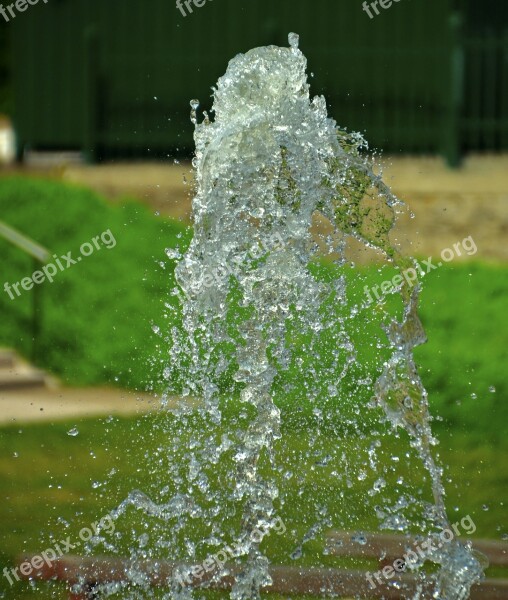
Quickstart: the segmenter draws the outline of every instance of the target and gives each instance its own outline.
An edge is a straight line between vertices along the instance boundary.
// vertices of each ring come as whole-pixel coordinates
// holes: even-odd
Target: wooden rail
[[[130,576],[134,568],[151,587],[171,587],[173,572],[190,566],[162,561],[149,560],[132,562],[127,559],[120,559],[108,557],[82,557],[70,555],[57,560],[49,566],[45,563],[41,568],[33,570],[28,576],[20,575],[23,579],[66,582],[69,588],[69,600],[95,600],[101,597],[98,585],[116,582],[132,586]],[[308,595],[322,597],[382,598],[386,600],[396,600],[413,596],[417,590],[417,580],[413,575],[399,574],[395,585],[392,581],[385,581],[373,590],[367,581],[365,571],[357,569],[318,568],[274,566],[270,568],[272,584],[263,588],[263,592],[293,595]],[[488,579],[473,587],[469,600],[508,600],[508,579]],[[230,590],[238,568],[232,568],[228,576],[220,578],[215,577],[213,572],[205,573],[201,579],[192,578],[190,585],[196,587],[219,590]],[[432,591],[430,583],[423,591],[423,598],[430,598]],[[31,561],[32,556],[22,556],[19,561],[19,565]]]
[[[378,559],[382,556],[383,563],[390,562],[402,557],[406,550],[414,549],[420,542],[414,537],[405,537],[394,534],[374,534],[370,533],[365,535],[365,544],[360,544],[356,539],[355,534],[341,531],[330,531],[326,536],[327,553],[334,556]],[[473,549],[485,555],[489,562],[489,566],[508,567],[508,543],[489,540],[479,540],[472,540]]]
[[[43,264],[47,262],[52,254],[45,248],[36,242],[21,233],[15,229],[0,221],[0,236],[32,258],[34,271],[35,272],[39,264]],[[32,315],[32,359],[36,359],[38,352],[38,338],[40,334],[42,306],[40,285],[34,285],[33,290]]]

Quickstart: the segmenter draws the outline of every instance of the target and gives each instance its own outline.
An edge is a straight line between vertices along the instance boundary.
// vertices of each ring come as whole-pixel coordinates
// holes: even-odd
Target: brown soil
[[[449,170],[439,158],[384,158],[383,163],[384,178],[415,215],[411,219],[409,214],[401,215],[393,236],[405,253],[436,257],[445,249],[471,235],[478,248],[477,257],[487,260],[508,261],[508,248],[506,241],[508,230],[508,155],[495,156],[473,156],[467,159],[461,169]],[[65,180],[90,186],[114,201],[119,202],[126,196],[136,197],[155,211],[190,223],[192,190],[192,175],[190,164],[179,165],[137,164],[120,164],[96,166],[70,166],[62,170],[61,177]]]

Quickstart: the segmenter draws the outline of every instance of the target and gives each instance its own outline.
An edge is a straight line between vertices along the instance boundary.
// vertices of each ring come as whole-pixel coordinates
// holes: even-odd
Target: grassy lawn
[[[72,385],[112,383],[136,389],[160,388],[161,372],[167,360],[167,342],[152,333],[153,324],[168,332],[172,320],[164,320],[164,302],[170,302],[174,263],[166,258],[165,249],[187,244],[192,232],[179,223],[156,216],[134,202],[115,208],[87,189],[52,182],[12,178],[0,180],[0,210],[1,218],[61,256],[109,228],[118,242],[110,251],[102,248],[43,288],[44,316],[38,363]],[[379,526],[378,512],[401,501],[412,523],[418,523],[416,499],[427,498],[428,481],[403,434],[397,437],[381,428],[376,412],[365,410],[370,388],[358,389],[358,378],[375,379],[387,350],[377,311],[365,309],[347,322],[359,357],[335,400],[325,390],[313,405],[303,391],[315,368],[326,365],[335,347],[333,331],[311,336],[293,331],[294,361],[277,383],[275,397],[283,412],[284,437],[275,444],[276,470],[265,459],[260,465],[267,478],[275,481],[281,493],[276,508],[288,529],[283,536],[270,535],[263,543],[274,564],[343,565],[323,553],[322,532],[331,527],[366,532]],[[212,440],[212,448],[224,438],[245,429],[247,421],[233,394],[225,404],[223,423],[216,426],[192,416],[185,427],[171,415],[151,415],[137,419],[114,419],[9,427],[0,429],[0,485],[5,497],[0,506],[1,566],[8,565],[19,552],[39,552],[68,537],[76,540],[78,532],[117,507],[133,489],[140,489],[160,505],[177,490],[167,473],[172,465],[185,464],[183,449],[193,448],[197,440]],[[437,270],[425,277],[420,313],[430,341],[414,353],[430,398],[435,430],[441,442],[437,450],[444,468],[451,522],[469,514],[478,528],[473,536],[498,539],[504,535],[504,493],[508,484],[507,395],[508,330],[500,326],[505,322],[508,267],[475,263],[456,263]],[[174,524],[131,508],[118,520],[113,544],[120,555],[141,543],[140,555],[151,556],[159,540],[170,540],[167,555],[178,559],[184,536],[196,544],[196,557],[207,557],[214,547],[208,541],[213,533],[201,520],[181,515],[182,532]],[[198,473],[208,479],[210,503],[217,507],[227,533],[238,529],[242,512],[228,500],[234,488],[234,450],[226,452],[218,465],[208,464]],[[0,290],[0,345],[14,347],[28,356],[30,350],[30,294],[13,302]],[[363,299],[363,288],[393,277],[390,269],[374,266],[355,269],[313,265],[317,277],[345,276],[349,284],[347,305],[332,305],[329,315],[341,315]],[[0,240],[3,281],[15,282],[30,274],[33,268],[29,260]],[[0,599],[66,598],[61,586],[42,586],[40,594],[24,584],[10,590],[0,577]],[[304,543],[300,558],[290,558],[305,536],[318,523],[321,532]],[[312,409],[321,408],[325,417],[320,426]],[[79,436],[66,433],[77,425]],[[195,486],[197,499],[205,498]],[[87,551],[83,543],[75,552]]]
[[[3,428],[0,438],[0,478],[5,497],[0,507],[1,565],[10,564],[14,555],[24,551],[40,552],[67,536],[79,542],[78,532],[110,512],[134,489],[140,489],[156,501],[164,502],[162,489],[167,486],[166,494],[171,494],[171,482],[165,479],[165,460],[183,460],[183,456],[165,456],[169,440],[179,423],[173,416],[149,415],[139,419],[112,419]],[[344,563],[323,554],[322,535],[304,544],[302,557],[296,561],[290,557],[307,530],[319,520],[315,506],[326,507],[330,522],[323,525],[322,531],[333,527],[364,531],[377,529],[378,520],[374,514],[375,505],[385,506],[394,500],[401,488],[389,482],[394,476],[406,478],[408,490],[415,491],[422,482],[423,475],[415,458],[405,456],[411,453],[403,436],[398,439],[391,435],[383,436],[375,473],[367,468],[369,449],[375,438],[370,436],[351,436],[340,439],[312,428],[306,430],[289,426],[276,446],[277,463],[285,468],[274,475],[281,492],[278,512],[286,526],[286,532],[279,536],[272,534],[262,542],[273,561],[278,564],[339,565]],[[504,519],[503,501],[508,479],[499,469],[508,461],[508,444],[504,442],[495,445],[463,435],[450,435],[441,430],[440,456],[446,468],[449,513],[452,522],[469,514],[478,528],[472,537],[486,537],[499,540],[507,531],[500,529]],[[117,546],[134,544],[139,534],[145,532],[157,540],[166,538],[172,525],[133,509],[116,522]],[[231,481],[230,461],[227,456],[210,475],[212,490],[223,498]],[[37,593],[24,584],[15,586],[15,599],[60,597],[61,588],[53,586],[44,593],[44,584]],[[209,534],[206,526],[190,519],[186,533],[198,542]],[[379,496],[369,497],[368,491],[380,473],[387,479],[387,487]],[[231,414],[222,426],[209,429],[213,435],[232,430],[239,418]],[[198,418],[184,435],[183,442],[203,433]],[[369,472],[367,477],[351,486],[346,482],[363,468]],[[225,511],[228,524],[238,526],[239,515]],[[316,466],[323,454],[332,457],[325,467]],[[13,589],[8,590],[4,579],[4,598],[12,598]],[[79,436],[68,436],[67,431],[77,425]],[[213,550],[204,548],[196,554],[205,557]],[[85,550],[83,542],[74,553]],[[394,456],[403,459],[395,465]]]
[[[42,311],[42,329],[39,342],[38,364],[56,374],[65,382],[75,385],[115,383],[123,387],[145,389],[150,385],[152,377],[151,366],[159,341],[152,331],[155,319],[159,321],[173,281],[172,271],[168,270],[165,248],[173,248],[179,243],[185,245],[191,234],[189,229],[177,221],[159,218],[135,200],[126,201],[122,207],[110,205],[94,192],[81,187],[42,180],[13,177],[0,179],[0,214],[3,221],[33,239],[59,257],[70,252],[76,260],[81,245],[110,230],[117,244],[109,249],[103,246],[77,264],[57,273],[52,284],[46,281],[41,285]],[[25,291],[12,301],[2,288],[0,297],[0,344],[15,347],[24,355],[30,356],[32,331],[31,326],[32,293]],[[1,280],[12,284],[32,274],[34,267],[30,257],[0,238],[0,252],[2,257]]]
[[[175,317],[165,315],[165,303],[171,305],[174,301],[169,293],[174,285],[174,261],[165,256],[165,248],[186,247],[193,232],[178,222],[156,216],[135,202],[126,202],[124,206],[112,206],[95,193],[83,188],[51,181],[13,177],[0,179],[0,214],[6,223],[17,228],[59,255],[72,251],[74,257],[81,245],[109,228],[115,237],[114,248],[98,250],[78,264],[58,274],[53,283],[42,285],[43,314],[38,364],[54,373],[70,385],[93,385],[112,384],[135,389],[160,388],[161,374],[167,360],[167,342],[164,337],[172,325],[179,325]],[[472,263],[451,263],[425,276],[420,313],[430,341],[415,351],[423,379],[429,390],[433,413],[460,430],[482,431],[490,437],[503,437],[503,430],[491,424],[508,421],[508,404],[502,400],[508,395],[505,367],[508,360],[508,329],[500,326],[505,320],[505,298],[508,287],[508,268],[503,265]],[[375,377],[386,354],[386,340],[379,327],[380,317],[374,310],[365,310],[349,321],[358,354],[357,375]],[[31,293],[27,292],[13,301],[0,289],[0,344],[14,347],[28,357],[31,349]],[[304,369],[295,363],[280,383],[281,390],[291,384],[295,391],[291,394],[280,394],[282,402],[293,402],[302,392],[302,373],[328,360],[335,343],[333,336],[324,334],[315,338],[311,353],[305,337],[294,335],[295,358],[303,360]],[[315,269],[318,277],[345,276],[348,281],[348,306],[332,306],[330,314],[344,313],[357,302],[365,299],[363,289],[392,277],[390,269],[375,266],[342,270],[325,265]],[[33,264],[18,250],[0,239],[2,281],[13,283],[32,273]],[[163,335],[156,336],[151,328],[159,326]],[[178,391],[178,381],[171,384]]]

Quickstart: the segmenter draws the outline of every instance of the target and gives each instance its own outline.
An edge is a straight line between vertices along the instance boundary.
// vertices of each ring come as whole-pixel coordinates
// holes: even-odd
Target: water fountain
[[[269,46],[233,58],[214,92],[214,121],[207,116],[198,124],[198,101],[191,102],[196,144],[195,165],[197,192],[193,202],[194,238],[183,256],[169,251],[170,260],[177,259],[177,285],[167,306],[178,313],[183,327],[173,326],[170,336],[173,348],[164,374],[171,382],[180,381],[183,400],[171,413],[167,447],[160,450],[170,484],[161,491],[157,504],[142,492],[133,492],[114,514],[118,520],[132,505],[160,521],[155,549],[164,556],[196,564],[202,556],[235,542],[234,557],[229,560],[239,566],[231,596],[234,600],[254,600],[269,581],[269,561],[255,532],[273,530],[278,511],[290,502],[279,482],[300,476],[280,462],[277,449],[284,441],[284,419],[308,418],[318,425],[301,457],[315,457],[312,469],[332,468],[331,475],[347,488],[354,488],[353,479],[365,480],[359,468],[353,477],[339,472],[353,467],[343,464],[342,437],[324,457],[323,433],[318,426],[327,423],[330,397],[335,399],[334,410],[359,399],[346,421],[365,438],[355,419],[370,411],[373,441],[366,451],[374,474],[384,435],[406,439],[413,463],[419,459],[426,472],[432,499],[401,494],[397,506],[382,505],[376,508],[380,528],[406,532],[416,528],[425,538],[450,526],[445,509],[441,469],[434,457],[427,397],[413,358],[413,349],[426,340],[417,312],[419,283],[401,279],[394,313],[389,311],[390,298],[372,304],[348,297],[347,281],[356,270],[346,259],[347,240],[354,239],[362,248],[374,251],[398,272],[414,267],[413,261],[400,255],[389,239],[400,205],[363,153],[366,144],[360,135],[343,133],[328,116],[324,97],[310,99],[306,73],[306,59],[298,47],[298,35],[289,34],[290,48]],[[433,548],[430,558],[440,566],[436,574],[421,573],[421,581],[433,581],[435,599],[456,600],[468,598],[470,586],[483,575],[480,562],[467,547],[455,541]],[[321,535],[323,529],[335,523],[332,505],[343,501],[329,496],[316,502],[314,519],[294,549],[280,560],[299,561],[305,544]],[[375,322],[384,322],[384,330],[372,343],[377,359],[377,381],[358,368],[364,354],[352,335]],[[171,598],[184,599],[196,597],[186,571],[175,576]],[[310,228],[318,214],[330,227],[319,246]],[[333,260],[332,278],[318,275],[324,245]],[[379,474],[364,500],[376,494],[380,497],[390,484]],[[207,528],[207,540],[192,539],[194,524],[199,521]],[[230,466],[218,488],[210,483],[224,461]],[[287,400],[295,390],[295,373],[301,373],[299,399]],[[144,556],[145,538],[132,552],[132,557]],[[227,430],[221,427],[230,412],[237,410]],[[226,563],[217,570],[217,576],[228,572]],[[185,447],[184,458],[171,461]],[[132,579],[141,585],[143,580],[133,572]]]

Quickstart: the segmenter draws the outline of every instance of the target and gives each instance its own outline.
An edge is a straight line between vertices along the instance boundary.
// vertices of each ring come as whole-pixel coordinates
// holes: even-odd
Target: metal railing
[[[0,221],[0,236],[21,250],[33,259],[34,272],[39,264],[45,264],[52,254],[45,248],[36,242],[21,233],[15,229]],[[36,359],[38,348],[38,340],[40,332],[42,315],[41,286],[36,284],[33,288],[32,305],[32,358]]]

